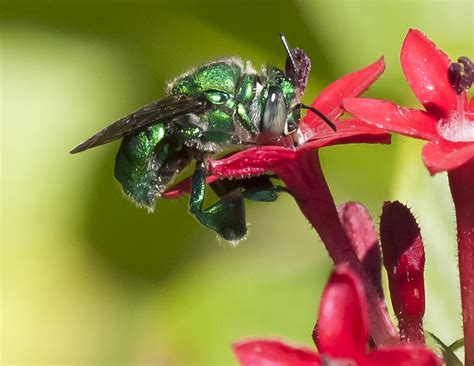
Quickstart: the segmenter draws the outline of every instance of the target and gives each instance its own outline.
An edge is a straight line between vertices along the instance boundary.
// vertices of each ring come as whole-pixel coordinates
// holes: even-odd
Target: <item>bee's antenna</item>
[[[321,112],[315,108],[301,103],[296,106],[303,109],[307,109],[318,115],[329,127],[335,131],[337,131],[337,128],[333,122]]]
[[[282,33],[279,33],[280,38],[283,44],[289,58],[291,62],[294,72],[296,73],[297,69],[296,70],[296,65],[293,54],[286,38]]]

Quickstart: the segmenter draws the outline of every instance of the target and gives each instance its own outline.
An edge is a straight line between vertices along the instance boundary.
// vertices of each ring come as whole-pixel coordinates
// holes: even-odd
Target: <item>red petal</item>
[[[165,199],[172,199],[181,197],[183,195],[191,192],[191,186],[192,176],[189,176],[178,183],[174,185],[169,188],[163,193],[161,197]],[[217,176],[211,175],[206,178],[206,184],[210,184],[219,179]]]
[[[469,110],[472,112],[474,112],[474,96],[472,97],[471,98],[469,104]]]
[[[368,312],[365,292],[362,284],[358,277],[345,266],[338,266],[331,276],[322,296],[319,312],[317,335],[315,342],[319,350],[320,354],[328,354],[336,358],[357,358],[362,357],[365,353],[368,336]]]
[[[390,134],[383,131],[378,128],[369,125],[359,120],[353,119],[348,120],[340,120],[337,124],[337,133],[331,130],[325,131],[320,135],[314,135],[306,136],[309,140],[297,149],[297,151],[301,151],[328,146],[351,143],[374,143],[389,144],[391,140]]]
[[[233,349],[239,362],[243,366],[320,366],[320,356],[316,353],[308,349],[291,347],[281,342],[274,340],[252,340],[239,342],[233,345]]]
[[[268,171],[274,170],[278,166],[288,162],[307,150],[333,145],[349,143],[390,143],[390,135],[387,133],[372,127],[358,120],[344,120],[339,124],[337,133],[330,133],[325,136],[311,140],[301,145],[297,149],[278,146],[264,146],[247,149],[217,160],[210,160],[209,165],[209,172],[221,178],[240,178],[260,175]]]
[[[379,128],[409,136],[416,138],[428,140],[436,139],[438,136],[435,125],[437,119],[423,111],[401,107],[383,100],[363,98],[353,98],[344,100],[343,105],[344,109],[355,117]]]
[[[316,108],[329,118],[330,120],[335,121],[343,112],[340,106],[341,102],[345,98],[355,97],[361,94],[381,75],[385,68],[383,56],[374,63],[362,69],[344,76],[333,83],[324,90],[312,103],[312,107]],[[301,127],[304,132],[308,130],[327,130],[330,128],[323,121],[312,112],[308,112],[302,122]]]
[[[401,346],[385,349],[378,349],[370,353],[366,360],[362,365],[367,366],[440,366],[442,363],[440,358],[435,353],[424,347],[416,346]]]
[[[412,90],[428,112],[432,113],[438,117],[449,117],[450,111],[456,110],[457,101],[456,94],[449,83],[448,76],[448,68],[451,61],[445,53],[437,48],[435,44],[430,40],[421,32],[412,28],[408,33],[403,44],[401,52],[401,63],[406,78]]]
[[[244,150],[219,160],[209,160],[209,172],[222,178],[240,178],[260,175],[272,169],[279,164],[287,162],[295,157],[295,150],[277,146],[265,146],[261,147],[257,147]]]
[[[452,170],[462,165],[474,157],[474,142],[462,142],[456,143],[443,140],[438,141],[433,141],[424,145],[422,154],[424,163],[432,175],[439,172]]]

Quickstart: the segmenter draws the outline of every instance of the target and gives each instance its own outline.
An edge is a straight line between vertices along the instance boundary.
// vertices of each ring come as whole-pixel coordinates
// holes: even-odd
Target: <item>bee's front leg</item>
[[[222,237],[227,240],[234,241],[242,239],[246,234],[247,231],[245,219],[245,210],[243,198],[239,188],[228,193],[215,203],[204,210],[205,193],[206,187],[205,177],[206,167],[204,160],[197,160],[196,167],[192,179],[192,188],[189,206],[189,210],[197,219],[203,225],[215,231]]]

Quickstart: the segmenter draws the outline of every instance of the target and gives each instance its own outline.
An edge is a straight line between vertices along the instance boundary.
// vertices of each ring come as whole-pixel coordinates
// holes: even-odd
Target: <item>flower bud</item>
[[[423,317],[425,309],[424,278],[425,253],[419,227],[409,209],[398,201],[384,203],[380,226],[380,232],[383,255],[383,262],[387,272],[392,303],[399,325],[401,341],[405,343],[424,343],[423,322]]]

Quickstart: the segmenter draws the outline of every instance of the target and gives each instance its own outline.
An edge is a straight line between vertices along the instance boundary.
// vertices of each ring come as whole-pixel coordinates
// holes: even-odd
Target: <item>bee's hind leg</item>
[[[245,210],[243,197],[239,188],[226,193],[220,200],[204,210],[205,192],[206,188],[205,175],[206,165],[202,160],[196,162],[196,167],[192,179],[192,187],[189,208],[190,212],[194,215],[201,224],[215,231],[223,238],[230,241],[236,241],[241,239],[246,235],[247,231],[245,219]]]

